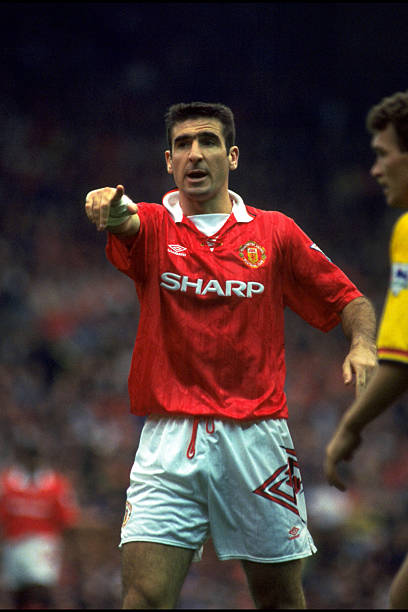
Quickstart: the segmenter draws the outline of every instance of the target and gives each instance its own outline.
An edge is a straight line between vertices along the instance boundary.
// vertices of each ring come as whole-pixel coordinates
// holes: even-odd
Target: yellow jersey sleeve
[[[390,244],[390,282],[382,315],[377,339],[378,359],[397,361],[408,364],[408,213],[404,213],[397,221],[394,226]]]

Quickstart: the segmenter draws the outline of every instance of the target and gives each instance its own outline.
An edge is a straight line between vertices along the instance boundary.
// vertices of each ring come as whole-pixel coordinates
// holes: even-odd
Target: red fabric
[[[281,213],[245,207],[254,220],[238,223],[232,215],[216,235],[215,247],[212,252],[205,237],[186,216],[177,224],[163,205],[139,203],[140,231],[129,245],[108,232],[107,257],[120,270],[134,280],[140,304],[140,318],[129,378],[130,409],[136,414],[175,414],[213,416],[243,420],[271,417],[288,417],[284,390],[285,372],[284,347],[284,307],[289,306],[310,324],[326,332],[339,323],[339,314],[347,303],[361,294],[341,270],[328,260],[312,241],[292,220]]]
[[[32,535],[59,535],[65,528],[74,525],[78,517],[78,507],[70,484],[64,477],[53,471],[47,470],[38,473],[34,479],[28,479],[26,472],[18,468],[8,468],[0,474],[0,525],[4,539],[12,539]]]

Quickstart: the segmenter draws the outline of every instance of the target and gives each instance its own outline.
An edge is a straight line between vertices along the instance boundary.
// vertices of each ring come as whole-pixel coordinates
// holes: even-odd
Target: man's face
[[[173,175],[175,183],[179,190],[189,198],[199,201],[204,202],[215,197],[224,190],[228,188],[228,179],[229,171],[236,169],[238,162],[238,147],[234,146],[227,153],[221,122],[217,119],[204,117],[191,119],[175,124],[172,131],[172,151],[165,151],[167,171]]]
[[[394,126],[391,123],[385,129],[376,133],[372,140],[372,147],[376,155],[376,160],[371,169],[371,173],[383,189],[388,206],[403,208],[408,208],[408,152],[401,151],[398,141]]]

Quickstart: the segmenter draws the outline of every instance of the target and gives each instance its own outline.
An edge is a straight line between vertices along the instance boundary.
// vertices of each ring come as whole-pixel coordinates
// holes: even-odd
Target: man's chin
[[[405,198],[397,198],[387,197],[387,202],[388,206],[392,208],[403,209],[408,209],[408,192]]]
[[[183,190],[184,194],[189,198],[199,201],[205,201],[211,198],[212,194],[210,190],[203,188],[197,187],[195,188],[190,188]]]

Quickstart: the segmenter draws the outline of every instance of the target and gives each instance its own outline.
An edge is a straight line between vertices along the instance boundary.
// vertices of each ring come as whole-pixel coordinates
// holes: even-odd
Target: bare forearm
[[[369,383],[364,393],[359,396],[344,415],[342,419],[343,423],[346,428],[355,432],[359,432],[369,423],[382,413],[400,397],[408,388],[408,365],[403,364],[396,362],[381,362]]]
[[[357,396],[364,389],[369,379],[372,375],[377,364],[377,355],[375,339],[376,325],[376,320],[374,308],[368,299],[364,297],[360,297],[355,299],[347,304],[341,313],[341,317],[343,329],[346,336],[350,341],[350,346],[349,351],[343,363],[343,379],[346,384],[350,384],[354,376]]]
[[[352,345],[360,341],[370,345],[375,345],[376,323],[376,318],[375,311],[370,301],[365,297],[360,297],[353,300],[346,305],[341,314],[342,327],[345,335],[350,340]]]

